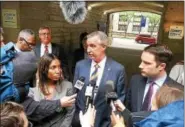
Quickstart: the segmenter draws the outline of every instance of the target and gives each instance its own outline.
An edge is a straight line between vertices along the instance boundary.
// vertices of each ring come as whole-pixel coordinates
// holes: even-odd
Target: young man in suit
[[[109,127],[110,125],[110,113],[111,115],[110,105],[106,104],[105,93],[105,86],[108,80],[110,80],[114,82],[114,89],[117,94],[119,99],[123,102],[125,98],[124,88],[125,84],[125,78],[126,76],[124,66],[106,56],[106,52],[105,52],[108,45],[108,39],[107,35],[103,32],[99,31],[97,31],[87,35],[86,47],[87,45],[87,51],[89,59],[85,59],[80,61],[76,64],[74,79],[74,84],[81,76],[85,77],[85,85],[88,85],[91,80],[95,80],[96,82],[96,87],[98,87],[98,91],[94,99],[94,103],[96,110],[96,114],[95,123],[94,127]],[[83,87],[81,91],[79,91],[76,104],[76,113],[78,116],[80,110],[84,111],[85,107],[85,93],[86,87]],[[97,68],[97,74],[95,77],[94,73]],[[76,123],[74,126],[77,127]]]
[[[150,111],[151,107],[151,101],[158,89],[164,84],[175,84],[177,83],[167,76],[167,74],[166,69],[168,65],[172,58],[172,53],[170,49],[165,45],[159,44],[154,44],[145,48],[141,55],[141,65],[140,63],[139,67],[141,70],[141,75],[136,75],[132,76],[127,96],[127,108],[129,108],[131,112],[146,111]]]
[[[41,57],[46,53],[51,53],[55,55],[61,60],[63,72],[64,72],[64,76],[66,76],[65,78],[69,79],[69,70],[67,57],[64,51],[64,50],[60,44],[52,43],[51,42],[52,38],[51,35],[51,31],[50,27],[44,26],[39,28],[39,35],[40,43],[37,43],[37,44],[34,50],[35,50],[35,52],[37,56],[37,57]]]

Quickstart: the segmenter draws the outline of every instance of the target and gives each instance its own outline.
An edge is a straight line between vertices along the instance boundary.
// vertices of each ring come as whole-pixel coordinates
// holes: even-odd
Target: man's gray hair
[[[101,44],[105,46],[108,46],[108,37],[104,32],[100,31],[96,31],[94,32],[93,32],[87,35],[87,39],[91,38],[96,36],[99,37]]]
[[[33,30],[29,29],[24,29],[19,32],[19,37],[18,35],[19,38],[22,37],[26,39],[28,36],[32,36],[35,37],[35,34]]]

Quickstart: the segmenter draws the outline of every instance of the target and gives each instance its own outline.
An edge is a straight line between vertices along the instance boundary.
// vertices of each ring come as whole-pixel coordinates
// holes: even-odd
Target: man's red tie
[[[45,44],[45,53],[44,51],[45,54],[49,53],[48,48],[47,44],[46,46]]]

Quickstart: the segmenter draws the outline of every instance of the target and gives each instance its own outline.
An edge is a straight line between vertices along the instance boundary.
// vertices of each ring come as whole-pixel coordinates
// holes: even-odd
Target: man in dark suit
[[[79,61],[76,65],[74,79],[74,84],[81,76],[85,77],[85,85],[88,85],[94,75],[95,70],[97,69],[96,87],[98,87],[98,91],[94,99],[94,103],[96,110],[96,114],[95,123],[94,127],[109,127],[110,125],[110,117],[111,111],[110,106],[106,103],[105,94],[105,86],[107,81],[110,80],[114,82],[114,89],[117,94],[119,99],[123,102],[125,98],[124,85],[125,87],[125,70],[123,66],[117,62],[107,57],[105,52],[108,45],[108,38],[106,34],[100,31],[97,31],[87,35],[87,39],[86,43],[87,47],[87,52],[90,59],[86,59]],[[78,94],[78,96],[76,102],[76,107],[77,113],[79,116],[78,112],[81,110],[84,111],[85,107],[85,88],[87,87],[83,87],[83,88]],[[98,69],[96,68],[98,65]],[[76,125],[73,126],[77,127]]]
[[[80,40],[79,38],[80,44],[80,48],[79,48],[74,51],[74,55],[72,56],[74,56],[72,70],[73,75],[74,75],[75,67],[75,66],[77,62],[86,58],[88,58],[88,56],[85,48],[86,48],[85,44],[87,39],[86,36],[89,34],[86,32],[84,32],[80,34]]]
[[[151,105],[151,101],[157,91],[162,85],[166,84],[170,84],[176,82],[167,76],[166,68],[171,60],[172,58],[172,53],[170,49],[167,46],[159,44],[155,44],[147,47],[146,47],[142,53],[141,58],[141,65],[140,63],[139,67],[141,70],[141,75],[136,75],[132,76],[127,96],[127,108],[129,108],[131,112],[146,111],[150,111]]]
[[[51,29],[49,27],[43,26],[45,27],[40,27],[39,32],[40,43],[37,43],[37,44],[34,50],[35,50],[35,52],[37,56],[37,57],[41,57],[46,53],[51,53],[57,56],[61,62],[62,67],[64,74],[65,78],[69,79],[69,70],[67,57],[64,51],[64,50],[60,44],[52,43],[51,42]]]

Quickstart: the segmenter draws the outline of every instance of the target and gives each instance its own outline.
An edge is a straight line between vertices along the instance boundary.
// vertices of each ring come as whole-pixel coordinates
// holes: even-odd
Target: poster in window
[[[169,37],[171,39],[182,39],[184,34],[184,27],[182,26],[170,26]]]
[[[15,9],[2,9],[2,21],[3,27],[13,28],[17,28],[17,14]]]

